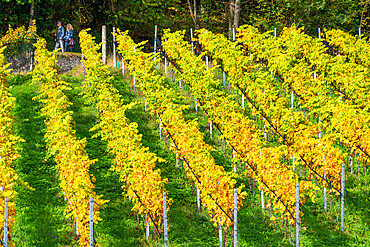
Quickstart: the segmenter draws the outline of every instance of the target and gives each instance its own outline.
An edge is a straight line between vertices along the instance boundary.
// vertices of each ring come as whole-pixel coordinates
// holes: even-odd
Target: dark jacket
[[[65,35],[63,39],[65,40],[72,39],[73,39],[73,35],[74,31],[72,28],[71,30],[67,30]]]
[[[61,26],[57,29],[57,33],[56,38],[58,40],[60,40],[60,38],[63,38],[65,33],[65,30],[63,26]]]

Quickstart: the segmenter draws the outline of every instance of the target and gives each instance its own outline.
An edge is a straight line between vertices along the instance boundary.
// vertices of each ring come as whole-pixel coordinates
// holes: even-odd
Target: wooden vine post
[[[5,203],[4,207],[5,205],[4,212],[4,247],[8,247],[8,232],[9,228],[8,223],[8,202],[9,198],[7,197],[5,197]]]
[[[219,247],[222,247],[223,245],[222,233],[223,234],[222,232],[221,219],[220,219],[218,224],[219,232]]]
[[[117,67],[116,54],[116,45],[115,40],[116,42],[115,37],[115,27],[113,27],[113,65],[115,69]]]
[[[234,188],[234,247],[237,247],[237,225],[238,219],[237,214],[238,216],[237,205],[237,190],[238,189]]]
[[[341,230],[344,231],[344,201],[345,185],[345,165],[346,164],[342,163],[342,170],[341,187]]]
[[[168,247],[168,240],[167,223],[167,212],[166,197],[166,193],[164,190],[163,195],[163,214],[164,230],[164,246],[167,247]]]
[[[107,56],[106,49],[106,27],[104,24],[102,27],[102,60],[105,65],[107,62],[107,58],[106,54]]]
[[[299,182],[297,182],[296,185],[296,247],[299,247]]]
[[[94,231],[93,214],[93,198],[90,198],[90,245],[88,246],[93,247],[94,247]]]

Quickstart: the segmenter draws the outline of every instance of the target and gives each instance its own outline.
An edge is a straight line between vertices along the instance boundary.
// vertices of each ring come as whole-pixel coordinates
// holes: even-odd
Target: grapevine
[[[108,67],[101,62],[101,55],[97,52],[100,48],[100,45],[95,44],[94,38],[84,30],[80,32],[81,47],[84,55],[83,64],[86,70],[85,92],[85,96],[94,99],[97,111],[100,115],[100,122],[91,130],[99,130],[95,137],[100,135],[102,139],[108,141],[108,151],[115,156],[115,166],[111,169],[116,171],[124,185],[125,195],[130,197],[134,205],[132,210],[137,210],[140,215],[148,215],[155,227],[159,235],[163,231],[159,228],[162,222],[163,208],[163,198],[162,194],[165,189],[166,179],[161,178],[159,169],[155,169],[156,162],[166,162],[154,153],[150,152],[148,148],[143,146],[141,142],[142,137],[138,132],[138,124],[134,122],[130,122],[126,115],[126,111],[136,104],[134,102],[125,106],[118,91],[110,84],[112,79],[108,71]],[[172,200],[166,200],[170,206]]]
[[[9,28],[5,35],[1,37],[0,41],[0,45],[1,44],[5,46],[6,44],[6,48],[3,53],[4,53],[5,57],[17,56],[29,51],[29,50],[33,48],[33,43],[35,43],[38,36],[36,32],[36,24],[34,20],[34,25],[28,27],[27,29],[23,26],[14,29],[9,24]]]
[[[322,121],[322,129],[326,129],[328,133],[326,138],[333,141],[338,138],[359,152],[365,153],[365,158],[369,158],[369,143],[364,134],[369,132],[367,124],[362,124],[363,115],[366,123],[369,115],[357,109],[351,104],[342,100],[340,94],[330,95],[331,86],[326,84],[325,75],[317,75],[317,78],[313,78],[313,73],[307,65],[302,62],[302,55],[295,55],[301,46],[305,43],[294,33],[294,27],[287,29],[281,39],[277,39],[269,37],[265,34],[259,34],[256,29],[249,27],[241,27],[239,40],[243,42],[248,48],[250,52],[257,52],[261,54],[255,61],[264,63],[280,77],[284,80],[283,86],[288,90],[293,90],[296,96],[304,103],[303,107],[308,110],[311,116]],[[288,47],[286,52],[282,52],[282,46]],[[269,46],[274,48],[269,51]]]
[[[231,98],[221,91],[217,89],[218,85],[213,78],[213,70],[207,70],[200,57],[197,57],[190,52],[190,48],[183,40],[183,33],[179,32],[173,33],[166,32],[164,39],[168,40],[163,42],[164,48],[169,57],[176,66],[180,73],[180,78],[191,86],[193,96],[198,99],[203,108],[215,125],[219,127],[224,138],[228,140],[229,144],[237,153],[237,158],[242,160],[242,162],[248,164],[251,169],[246,171],[256,178],[259,183],[260,189],[267,191],[274,200],[276,211],[293,221],[295,220],[292,214],[295,203],[295,185],[298,179],[296,175],[289,169],[287,164],[283,164],[281,161],[287,154],[282,147],[277,148],[265,147],[259,138],[259,132],[254,129],[252,122],[243,115],[240,108]],[[300,201],[303,203],[305,193],[312,195],[309,190],[315,187],[311,182],[305,181],[300,181],[302,190]],[[284,178],[284,183],[276,180],[277,177]]]
[[[161,118],[161,122],[173,142],[171,149],[175,152],[178,157],[182,157],[186,164],[185,168],[190,179],[195,181],[200,191],[200,195],[204,204],[208,209],[213,222],[216,223],[220,220],[221,224],[227,227],[233,226],[233,203],[234,189],[236,182],[233,178],[233,174],[225,172],[223,167],[216,165],[214,160],[210,153],[214,148],[204,143],[203,136],[199,131],[199,127],[195,120],[191,121],[185,121],[182,111],[188,107],[177,104],[176,99],[181,99],[177,92],[168,85],[165,77],[159,74],[155,67],[155,62],[153,60],[153,55],[142,52],[139,48],[126,33],[122,35],[118,35],[119,49],[126,61],[129,62],[128,66],[138,80],[138,87],[142,90],[149,107],[151,108],[152,113],[158,114]],[[242,200],[245,196],[245,192],[241,192],[242,186],[237,189],[238,193],[238,208],[242,208]]]
[[[295,50],[295,54],[304,57],[307,64],[315,68],[321,75],[326,76],[321,80],[324,80],[327,92],[333,88],[335,92],[334,101],[330,101],[330,97],[326,97],[327,104],[332,113],[331,124],[337,132],[342,134],[340,137],[342,141],[352,147],[353,151],[366,159],[369,159],[370,149],[368,138],[365,137],[370,133],[369,125],[370,119],[367,102],[369,98],[368,87],[369,89],[369,83],[367,79],[367,69],[353,62],[346,62],[344,58],[340,56],[332,57],[324,53],[325,49],[318,43],[310,49],[314,52],[309,55],[306,48],[303,44],[311,44],[317,41],[298,30],[293,26],[290,30],[286,30],[283,34],[286,40],[291,40],[287,42],[291,50]],[[297,45],[297,41],[301,43],[298,49]],[[323,111],[319,108],[319,115]],[[360,98],[364,102],[359,102]],[[325,66],[322,64],[328,64]]]
[[[339,30],[336,29],[332,30],[325,30],[325,40],[334,48],[337,53],[342,54],[349,58],[353,63],[361,64],[366,67],[370,69],[370,63],[368,57],[370,50],[370,46],[366,39],[362,39],[358,36],[356,37],[346,32]]]
[[[279,134],[282,140],[289,148],[291,153],[296,157],[300,157],[305,164],[322,180],[324,186],[328,183],[333,186],[339,192],[338,184],[340,180],[340,175],[338,172],[341,168],[342,154],[331,147],[330,140],[316,138],[319,131],[319,126],[310,122],[301,111],[294,111],[288,106],[286,98],[282,96],[280,90],[275,84],[274,79],[269,74],[269,72],[258,69],[259,64],[253,65],[251,56],[245,57],[242,50],[236,49],[233,43],[229,41],[223,36],[214,34],[206,30],[199,30],[199,40],[205,50],[211,54],[220,63],[227,72],[230,80],[234,87],[241,91],[246,97],[256,115],[261,115],[265,123],[265,129],[269,125]],[[318,157],[325,157],[325,163],[324,161]],[[326,180],[322,179],[325,172]]]
[[[108,201],[103,199],[93,191],[94,187],[95,178],[89,174],[89,168],[97,160],[90,160],[85,150],[86,142],[85,138],[81,140],[77,139],[73,125],[72,112],[67,109],[71,104],[63,91],[70,89],[70,85],[66,82],[57,80],[57,71],[55,67],[56,57],[56,53],[47,51],[46,46],[46,41],[41,37],[35,45],[36,49],[35,57],[36,65],[33,75],[33,82],[40,85],[41,92],[36,98],[45,105],[41,111],[47,127],[45,135],[49,156],[54,156],[59,174],[60,185],[64,194],[68,201],[65,211],[66,217],[73,216],[76,220],[80,235],[79,240],[81,246],[89,246],[89,217],[90,213],[89,204],[89,199],[93,198],[95,203],[99,205],[103,205]],[[98,206],[94,208],[94,224],[101,220]]]
[[[352,147],[353,151],[364,158],[369,159],[370,151],[368,138],[365,137],[370,133],[369,125],[370,121],[369,107],[370,97],[369,93],[370,83],[368,79],[369,69],[352,61],[347,61],[345,56],[332,56],[326,53],[326,49],[316,40],[293,27],[283,33],[286,40],[291,40],[287,43],[289,48],[295,51],[296,56],[304,57],[307,65],[311,66],[325,77],[323,79],[326,83],[326,90],[332,89],[335,93],[336,102],[332,104],[333,117],[331,121],[336,130],[343,135],[342,141]],[[307,49],[307,46],[313,44],[310,50]],[[302,44],[297,48],[297,41]]]
[[[5,47],[1,47],[0,50],[0,235],[4,237],[4,209],[5,197],[9,197],[8,210],[8,238],[10,239],[9,246],[14,246],[11,240],[11,233],[13,229],[13,226],[16,220],[15,217],[16,212],[15,207],[15,198],[18,194],[14,190],[14,185],[18,183],[23,183],[18,176],[14,168],[14,161],[21,156],[19,155],[17,144],[23,140],[21,138],[14,134],[14,122],[15,118],[10,113],[15,105],[15,99],[11,94],[10,90],[6,83],[6,80],[10,71],[7,65],[4,64],[5,61],[3,53]]]

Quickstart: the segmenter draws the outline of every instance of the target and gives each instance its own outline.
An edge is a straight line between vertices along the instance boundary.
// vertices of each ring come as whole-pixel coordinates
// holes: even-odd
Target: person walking
[[[55,50],[58,50],[56,49],[61,48],[62,53],[64,51],[63,46],[63,38],[65,34],[65,30],[63,26],[62,25],[61,21],[58,21],[57,24],[58,27],[57,32],[55,35],[56,36],[55,43],[56,41]]]
[[[72,26],[69,22],[69,24],[67,24],[67,28],[65,29],[67,29],[66,34],[64,37],[65,43],[65,50],[63,51],[67,52],[67,48],[69,47],[71,51],[72,52],[73,52],[74,44],[73,35],[74,31]]]

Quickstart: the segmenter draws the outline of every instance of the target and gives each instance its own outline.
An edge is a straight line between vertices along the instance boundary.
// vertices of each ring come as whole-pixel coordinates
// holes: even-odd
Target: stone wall
[[[65,73],[71,70],[76,67],[76,66],[81,65],[81,55],[77,53],[76,54],[72,53],[59,53],[58,52],[57,57],[58,62],[56,63],[58,71],[58,73]],[[12,69],[11,73],[24,73],[28,72],[31,68],[31,61],[32,53],[27,53],[29,54],[25,54],[6,59],[7,63],[11,63],[9,68]],[[32,65],[33,69],[35,65]],[[32,61],[34,62],[34,58]]]
[[[58,67],[58,73],[65,73],[71,70],[76,67],[76,66],[81,65],[81,55],[79,54],[75,54],[67,53],[65,54],[58,54],[57,58],[58,62],[56,64]]]
[[[30,70],[31,68],[31,64],[32,52],[28,53],[16,56],[10,58],[6,58],[6,63],[8,63],[10,64],[9,69],[12,69],[11,73],[24,73]]]

